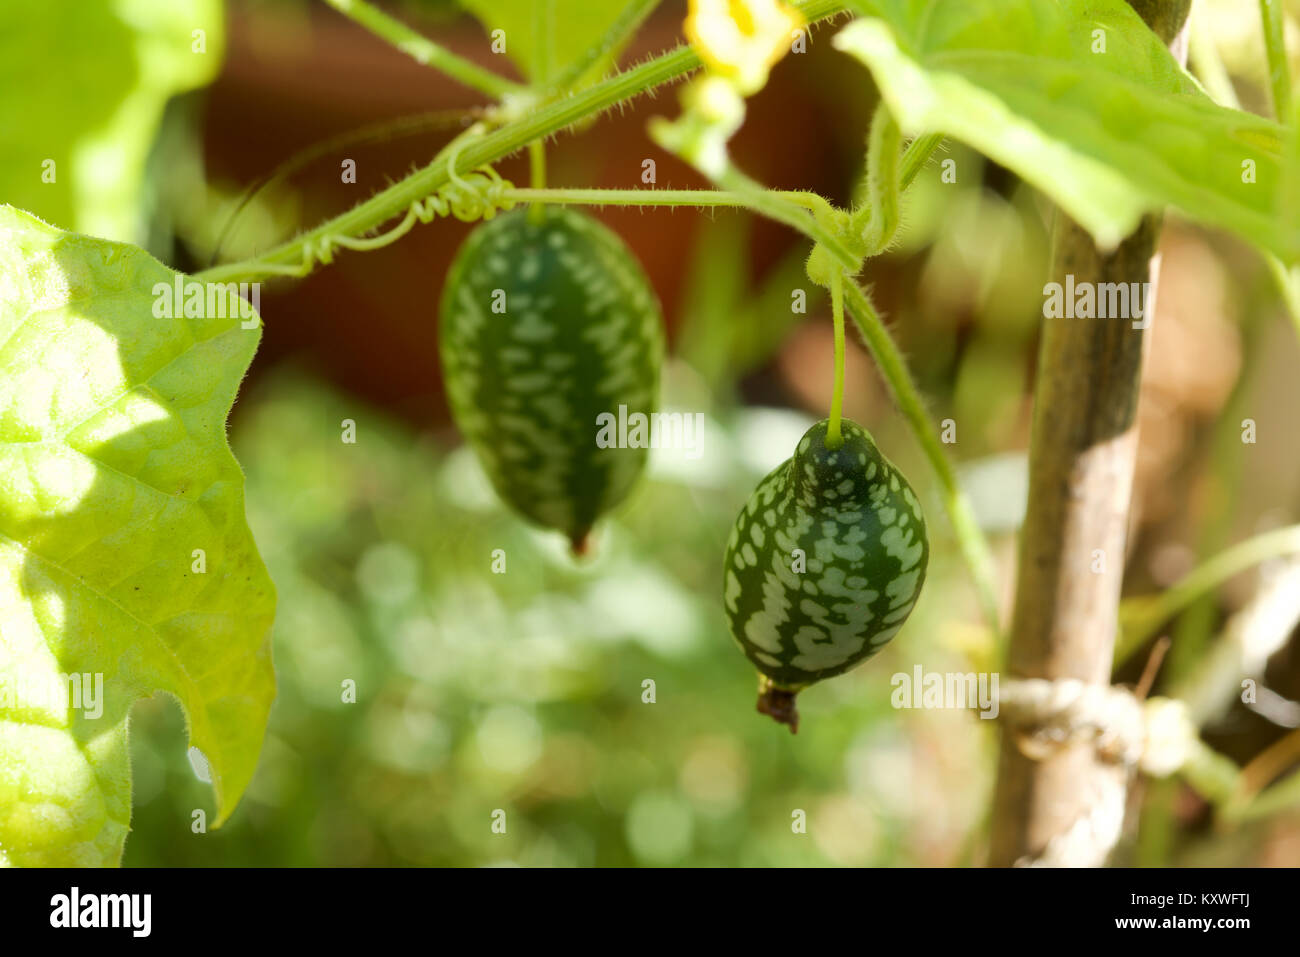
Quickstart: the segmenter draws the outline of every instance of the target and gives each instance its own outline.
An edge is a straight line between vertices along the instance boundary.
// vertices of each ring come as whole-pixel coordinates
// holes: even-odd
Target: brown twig
[[[1135,697],[1140,701],[1145,700],[1153,686],[1163,660],[1171,644],[1171,639],[1167,636],[1161,636],[1153,647],[1135,690]]]

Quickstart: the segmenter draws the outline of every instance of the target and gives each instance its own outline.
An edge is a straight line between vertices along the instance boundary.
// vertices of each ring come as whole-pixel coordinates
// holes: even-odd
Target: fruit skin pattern
[[[761,673],[759,710],[796,728],[793,694],[819,680],[843,673],[880,650],[902,626],[913,607],[924,582],[929,550],[921,506],[906,479],[879,451],[867,430],[848,420],[842,422],[842,445],[833,450],[826,447],[828,421],[817,423],[802,436],[794,455],[762,479],[736,520],[725,554],[724,601],[733,637]]]
[[[568,209],[548,209],[539,223],[535,211],[520,208],[477,227],[460,250],[450,270],[441,305],[440,340],[445,383],[453,415],[501,498],[532,522],[564,532],[579,553],[596,518],[625,498],[644,467],[647,449],[597,447],[597,416],[626,405],[629,412],[654,412],[664,345],[661,314],[655,294],[635,258],[616,235],[588,216]]]

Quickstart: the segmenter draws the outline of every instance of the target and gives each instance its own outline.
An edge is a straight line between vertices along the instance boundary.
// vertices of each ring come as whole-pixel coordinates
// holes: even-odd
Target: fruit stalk
[[[917,387],[896,344],[891,337],[867,295],[855,281],[844,283],[845,303],[849,316],[854,320],[888,387],[939,481],[942,498],[960,548],[974,581],[979,602],[988,627],[997,634],[999,626],[997,596],[992,558],[986,539],[975,518],[973,509],[933,425]]]

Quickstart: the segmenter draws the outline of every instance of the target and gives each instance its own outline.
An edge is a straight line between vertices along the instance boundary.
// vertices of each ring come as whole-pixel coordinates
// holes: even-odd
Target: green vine
[[[885,105],[881,102],[876,111],[870,128],[867,169],[867,199],[852,215],[853,232],[861,236],[868,255],[875,255],[888,246],[898,228],[900,199],[902,188],[900,169],[901,134],[896,122]]]
[[[828,448],[837,449],[844,443],[841,434],[841,421],[845,380],[845,342],[843,296],[843,275],[837,270],[832,272],[831,287],[834,345],[834,390],[826,442]]]
[[[470,142],[456,160],[455,172],[464,173],[496,163],[538,139],[549,137],[580,121],[679,78],[701,66],[699,55],[683,44],[613,76],[527,113],[508,104],[502,108],[503,123],[496,129]],[[212,282],[249,281],[277,275],[303,276],[321,262],[319,251],[348,245],[339,237],[361,238],[396,217],[405,216],[416,203],[441,192],[451,180],[449,160],[444,152],[424,167],[352,208],[257,256],[216,266],[195,275],[198,280]],[[845,5],[834,0],[809,0],[796,6],[810,23],[844,12]]]
[[[975,517],[974,511],[931,421],[920,393],[898,349],[864,290],[855,281],[845,284],[846,305],[894,398],[939,482],[943,502],[963,557],[971,573],[984,618],[996,637],[1000,634],[996,581],[990,547]]]
[[[546,158],[544,142],[539,139],[529,144],[530,166],[530,181],[534,190],[541,191],[545,189],[546,181]],[[542,201],[534,201],[529,212],[530,220],[535,224],[541,222],[545,207]]]
[[[548,102],[530,111],[521,110],[514,90],[507,91],[493,131],[482,122],[455,140],[423,168],[344,213],[253,258],[208,269],[196,277],[211,282],[305,275],[318,264],[331,262],[337,249],[370,250],[394,241],[418,223],[449,215],[462,219],[487,218],[518,203],[647,206],[740,207],[792,227],[814,242],[808,275],[831,292],[835,315],[836,383],[831,422],[839,424],[843,401],[844,309],[851,315],[941,485],[944,504],[976,587],[984,616],[996,634],[999,625],[990,551],[904,361],[864,290],[850,278],[860,272],[865,258],[883,251],[897,230],[899,193],[910,185],[943,140],[940,133],[916,138],[903,151],[899,127],[883,104],[876,112],[868,140],[868,201],[855,211],[840,210],[813,192],[771,190],[747,177],[728,160],[711,177],[717,190],[628,190],[544,188],[544,165],[537,152],[543,140],[584,119],[679,78],[701,66],[697,53],[681,46],[569,95],[552,86]],[[491,165],[525,147],[532,149],[532,188],[517,188],[494,172]],[[331,0],[378,35],[404,43],[405,28],[381,14],[356,16],[367,5]],[[606,34],[604,53],[618,46],[654,5],[646,0],[635,0]],[[807,0],[796,7],[810,25],[844,11],[844,4],[827,0]],[[666,149],[675,149],[660,127],[651,133]],[[590,65],[563,73],[566,82],[575,82]],[[368,234],[400,215],[399,224],[378,235]],[[446,58],[429,57],[430,65],[447,69]]]
[[[1287,555],[1300,554],[1300,524],[1266,532],[1224,550],[1193,570],[1171,587],[1154,596],[1128,599],[1120,606],[1121,635],[1116,645],[1115,660],[1117,665],[1123,662],[1155,634],[1163,624],[1195,601],[1230,578],[1267,560]]]
[[[1264,31],[1264,36],[1269,75],[1269,83],[1275,117],[1282,121],[1291,116],[1292,99],[1290,78],[1284,38],[1284,10],[1283,0],[1258,0]]]

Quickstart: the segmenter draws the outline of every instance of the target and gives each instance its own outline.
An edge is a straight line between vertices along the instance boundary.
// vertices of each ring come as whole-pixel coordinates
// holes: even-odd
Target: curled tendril
[[[369,251],[387,246],[405,235],[416,223],[427,224],[439,217],[453,217],[464,222],[492,219],[498,212],[511,210],[517,203],[505,193],[515,188],[511,182],[503,178],[490,166],[480,167],[461,176],[455,172],[456,153],[452,152],[448,167],[451,181],[431,195],[415,201],[408,207],[402,220],[391,229],[373,237],[356,237],[343,234],[323,235],[304,242],[302,262],[298,265],[268,267],[270,271],[280,275],[299,277],[307,275],[315,265],[329,265],[338,249]]]
[[[452,164],[449,168],[452,181],[437,194],[415,204],[412,208],[418,210],[422,203],[427,208],[430,204],[440,200],[449,203],[450,214],[461,221],[469,222],[481,219],[491,219],[498,211],[507,210],[514,206],[514,200],[504,196],[505,191],[512,189],[513,184],[502,178],[491,166],[485,166],[471,172],[464,177],[458,176]],[[416,211],[422,222],[428,222],[434,214],[430,212],[423,213]],[[446,211],[440,211],[440,215],[446,215]]]

